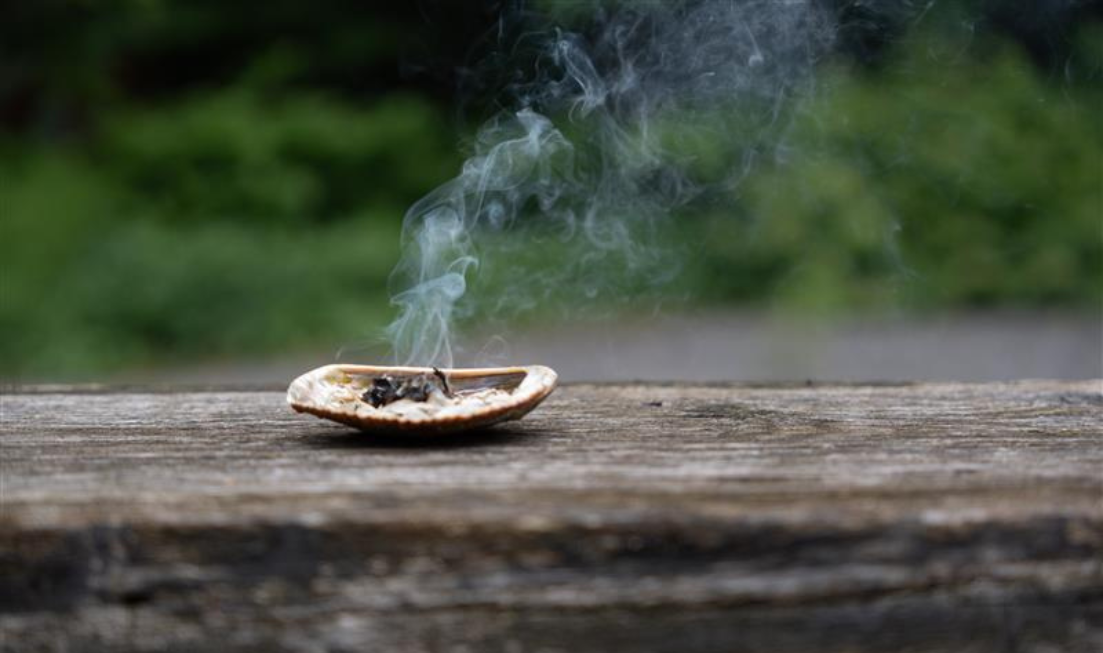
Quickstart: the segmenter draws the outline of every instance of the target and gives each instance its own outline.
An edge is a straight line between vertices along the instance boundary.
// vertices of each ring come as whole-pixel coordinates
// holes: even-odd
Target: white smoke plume
[[[525,40],[538,49],[530,78],[511,87],[513,107],[490,120],[477,134],[473,153],[458,176],[410,207],[403,224],[402,258],[391,278],[398,315],[387,331],[398,364],[453,365],[455,323],[476,312],[520,311],[535,307],[554,294],[569,294],[579,301],[622,299],[641,285],[666,283],[675,269],[676,247],[660,242],[662,225],[677,208],[715,188],[735,185],[757,158],[775,151],[787,104],[810,85],[813,69],[832,41],[834,28],[829,14],[809,0],[688,0],[672,2],[589,3],[584,19],[572,19],[573,32],[530,13]],[[696,177],[694,143],[701,139],[724,144],[726,174],[712,180]],[[524,265],[532,252],[548,254],[555,262],[534,270]],[[482,296],[478,286],[481,277],[497,278],[493,297]],[[576,15],[582,5],[569,5]]]

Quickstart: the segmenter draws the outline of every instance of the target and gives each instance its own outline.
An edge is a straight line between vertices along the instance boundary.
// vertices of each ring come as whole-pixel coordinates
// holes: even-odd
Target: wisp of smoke
[[[554,290],[568,288],[580,301],[622,296],[638,282],[664,284],[673,269],[668,245],[660,242],[662,222],[677,208],[718,184],[730,188],[771,145],[786,103],[810,84],[812,69],[832,40],[834,29],[828,14],[808,0],[700,0],[696,1],[597,3],[581,31],[573,32],[553,26],[528,30],[526,39],[538,41],[539,53],[531,80],[512,88],[514,106],[491,119],[477,134],[473,153],[457,176],[412,206],[404,219],[401,259],[392,276],[397,317],[387,330],[398,364],[452,366],[454,321],[474,311],[478,276],[492,273],[508,282],[495,286],[496,302],[481,302],[491,310],[532,308]],[[723,143],[731,156],[720,179],[697,179],[691,137]],[[535,271],[510,268],[533,248],[553,253],[554,264]]]

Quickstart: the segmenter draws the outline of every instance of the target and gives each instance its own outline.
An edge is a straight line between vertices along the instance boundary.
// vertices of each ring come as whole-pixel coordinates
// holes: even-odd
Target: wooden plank
[[[521,423],[442,440],[379,439],[289,412],[277,391],[23,388],[0,395],[3,515],[0,519],[0,625],[4,650],[481,650],[662,651],[945,650],[1103,650],[1103,383],[1030,381],[1010,384],[792,385],[568,385]]]

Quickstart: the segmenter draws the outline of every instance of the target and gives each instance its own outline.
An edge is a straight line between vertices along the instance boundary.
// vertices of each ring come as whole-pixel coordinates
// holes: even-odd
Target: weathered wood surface
[[[10,389],[1,399],[0,624],[4,650],[531,651],[1074,651],[1103,651],[1103,383],[1094,381],[971,385],[785,386],[568,385],[522,423],[448,440],[415,441],[371,438],[286,410],[281,392]]]

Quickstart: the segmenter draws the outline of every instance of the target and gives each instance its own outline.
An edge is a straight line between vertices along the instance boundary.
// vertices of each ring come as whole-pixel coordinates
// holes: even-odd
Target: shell
[[[450,398],[440,391],[433,391],[427,401],[401,399],[376,408],[361,396],[379,378],[387,376],[400,378],[436,374],[435,368],[332,364],[312,370],[295,379],[288,388],[287,400],[291,408],[366,431],[417,434],[447,433],[488,426],[504,421],[518,419],[532,410],[556,388],[557,372],[545,366],[492,368],[440,369],[454,393]]]

